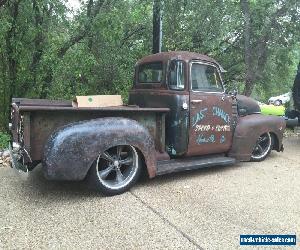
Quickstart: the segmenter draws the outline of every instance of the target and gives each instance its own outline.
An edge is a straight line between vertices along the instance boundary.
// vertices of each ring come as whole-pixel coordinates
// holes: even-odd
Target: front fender
[[[275,149],[278,151],[282,150],[282,145],[283,133],[286,125],[284,118],[275,116],[267,116],[259,114],[253,114],[243,117],[239,117],[237,126],[234,133],[233,139],[233,143],[228,155],[237,159],[241,161],[249,161],[251,157],[254,147],[259,136],[267,132],[271,132],[276,136],[276,140]]]
[[[62,127],[53,133],[49,138],[45,146],[43,161],[43,169],[45,177],[52,180],[80,180],[84,179],[90,167],[99,154],[111,147],[119,145],[129,144],[139,149],[144,156],[148,171],[150,177],[154,177],[156,172],[156,163],[154,143],[152,138],[147,129],[136,121],[119,117],[101,118],[92,120],[73,123]]]

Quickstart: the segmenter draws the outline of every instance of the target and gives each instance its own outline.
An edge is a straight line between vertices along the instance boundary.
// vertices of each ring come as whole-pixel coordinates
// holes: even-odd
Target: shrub
[[[0,130],[0,149],[3,149],[8,147],[8,143],[10,139],[10,135],[8,133],[4,132],[1,132]]]

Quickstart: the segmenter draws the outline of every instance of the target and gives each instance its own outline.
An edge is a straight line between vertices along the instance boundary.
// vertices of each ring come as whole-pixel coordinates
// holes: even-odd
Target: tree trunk
[[[7,124],[7,120],[6,119],[8,116],[8,102],[10,101],[8,97],[7,96],[7,65],[4,54],[2,52],[1,54],[1,61],[0,59],[2,66],[1,64],[2,74],[1,78],[2,82],[1,87],[2,91],[1,93],[2,97],[0,111],[1,109],[1,114],[0,129],[6,128]]]
[[[153,48],[152,52],[153,54],[161,52],[162,44],[162,0],[154,0],[153,7]]]
[[[8,96],[17,94],[16,93],[16,89],[17,69],[17,59],[16,53],[17,55],[16,46],[16,35],[17,23],[17,19],[19,12],[19,2],[17,1],[11,1],[13,2],[9,2],[9,6],[8,6],[12,20],[11,27],[9,31],[7,32],[6,37],[7,58],[8,64],[8,69],[9,87],[9,91]]]
[[[49,89],[51,85],[53,78],[53,71],[51,67],[48,67],[46,72],[46,76],[44,77],[42,87],[41,92],[39,97],[42,99],[44,99],[48,97]]]
[[[44,32],[43,28],[45,10],[46,7],[41,4],[36,0],[32,0],[32,7],[34,15],[34,21],[36,33],[34,39],[34,47],[32,57],[32,61],[30,67],[30,71],[32,75],[32,79],[31,79],[33,86],[37,86],[37,81],[38,67],[44,51],[45,41]],[[22,85],[24,93],[28,87],[26,83]]]
[[[19,0],[13,1],[7,1],[7,8],[12,21],[11,22],[11,26],[5,36],[7,65],[7,80],[4,84],[3,109],[3,115],[6,120],[10,111],[9,109],[9,105],[11,101],[12,96],[16,95],[17,73],[17,68],[18,64],[17,57],[16,43],[17,27],[17,20],[19,13]],[[7,128],[7,124],[3,125]]]
[[[246,69],[245,76],[245,85],[244,89],[243,94],[247,96],[250,96],[254,88],[255,74],[253,66],[253,59],[252,55],[253,55],[251,47],[251,34],[252,30],[251,23],[251,16],[250,12],[249,1],[247,0],[240,0],[241,7],[244,18],[244,57]]]
[[[253,80],[251,78],[247,79],[249,78],[246,78],[245,85],[243,92],[243,95],[248,96],[250,96],[251,95],[254,88],[254,84],[255,85]]]
[[[94,18],[100,13],[102,7],[106,4],[106,0],[99,0],[95,2],[93,0],[89,0],[87,4],[87,17],[86,15],[87,20],[81,28],[75,34],[70,37],[70,39],[65,42],[59,50],[58,52],[58,56],[59,58],[63,58],[67,51],[74,45],[78,43],[83,39],[87,37],[91,31],[91,29],[93,25]],[[91,44],[87,45],[91,48]]]

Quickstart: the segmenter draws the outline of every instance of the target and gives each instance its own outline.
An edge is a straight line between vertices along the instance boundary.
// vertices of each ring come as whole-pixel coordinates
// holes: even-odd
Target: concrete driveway
[[[273,152],[269,158],[261,163],[240,163],[230,167],[219,167],[169,175],[150,180],[140,181],[130,192],[114,197],[103,197],[86,189],[84,183],[50,182],[44,179],[39,168],[34,170],[28,181],[22,181],[8,168],[0,167],[0,249],[89,249],[239,249],[255,249],[251,247],[239,247],[239,234],[297,234],[298,240],[297,245],[300,249],[300,138],[292,137],[285,140],[285,153]]]

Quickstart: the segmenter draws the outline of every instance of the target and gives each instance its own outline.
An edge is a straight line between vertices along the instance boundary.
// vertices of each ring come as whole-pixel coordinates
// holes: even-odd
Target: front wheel
[[[251,161],[257,161],[255,162],[263,161],[270,153],[272,149],[273,142],[272,141],[272,137],[270,133],[268,132],[261,135],[256,142],[256,143],[251,156]]]
[[[126,191],[132,187],[135,183],[139,177],[141,172],[141,166],[138,152],[133,146],[129,145],[118,145],[107,150],[100,154],[97,158],[95,162],[90,169],[88,177],[88,181],[91,187],[107,195],[115,195],[120,194]]]

